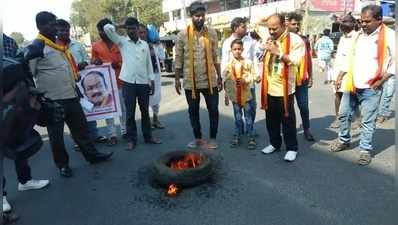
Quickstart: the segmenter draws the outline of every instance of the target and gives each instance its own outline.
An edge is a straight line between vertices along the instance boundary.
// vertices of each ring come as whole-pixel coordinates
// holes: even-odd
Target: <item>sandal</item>
[[[240,141],[238,136],[235,135],[232,140],[231,139],[230,146],[231,148],[235,148],[239,145],[239,141]]]
[[[257,145],[255,139],[254,138],[250,138],[248,142],[248,150],[255,150]]]

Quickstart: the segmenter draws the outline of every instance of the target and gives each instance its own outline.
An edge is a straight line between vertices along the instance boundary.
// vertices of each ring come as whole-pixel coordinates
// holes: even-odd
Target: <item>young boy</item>
[[[244,134],[244,124],[242,110],[244,113],[244,119],[245,121],[247,134],[249,138],[248,145],[248,150],[254,150],[256,147],[256,142],[254,136],[252,113],[252,105],[250,101],[253,101],[253,97],[250,91],[251,84],[260,79],[256,74],[252,61],[242,58],[243,47],[243,43],[241,39],[235,39],[231,44],[231,50],[233,57],[227,65],[224,71],[225,89],[226,94],[225,97],[225,105],[229,106],[229,100],[232,100],[235,122],[235,133],[233,138],[231,141],[231,147],[235,147],[239,145],[241,136]]]

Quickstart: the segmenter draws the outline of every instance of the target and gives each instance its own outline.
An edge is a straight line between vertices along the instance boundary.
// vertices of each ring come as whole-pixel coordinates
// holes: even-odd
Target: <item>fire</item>
[[[176,161],[172,161],[170,164],[170,168],[174,170],[183,170],[189,168],[195,168],[200,165],[202,161],[202,157],[198,155],[191,153],[190,153],[185,156],[185,157],[181,159]]]
[[[179,191],[179,187],[178,189],[177,186],[173,184],[169,185],[169,187],[167,193],[169,196],[174,196],[178,193],[176,192]]]

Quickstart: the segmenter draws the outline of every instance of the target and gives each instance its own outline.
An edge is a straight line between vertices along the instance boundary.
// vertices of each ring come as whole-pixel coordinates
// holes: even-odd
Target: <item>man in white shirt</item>
[[[256,55],[255,48],[256,43],[247,33],[247,19],[240,17],[235,17],[231,22],[231,29],[233,32],[230,37],[223,42],[221,60],[221,68],[222,74],[226,68],[226,66],[232,58],[231,47],[230,47],[233,40],[237,39],[241,39],[243,43],[243,50],[242,57],[249,60],[257,66],[256,58],[255,53]],[[251,87],[251,94],[254,100],[250,101],[251,107],[251,111],[253,123],[254,124],[256,113],[256,109],[257,105],[256,102],[255,83]],[[257,75],[259,73],[256,71]]]
[[[122,66],[120,76],[120,78],[123,82],[123,94],[125,102],[127,122],[126,120],[128,144],[127,149],[131,150],[135,149],[137,142],[137,131],[135,119],[135,112],[137,100],[140,108],[142,121],[142,130],[145,141],[145,143],[152,144],[161,144],[160,140],[153,138],[151,131],[151,126],[149,114],[149,95],[153,95],[155,86],[154,83],[154,76],[150,54],[149,45],[144,41],[139,39],[138,33],[139,23],[136,18],[128,17],[123,25],[116,26],[119,28],[126,28],[128,37],[120,36],[116,31],[116,27],[111,24],[104,25],[104,30],[107,36],[119,47],[122,57]]]
[[[350,130],[351,116],[356,106],[361,104],[361,132],[359,148],[360,148],[360,156],[358,162],[359,165],[368,165],[371,161],[372,157],[370,153],[373,149],[372,141],[380,99],[382,93],[381,89],[384,82],[395,73],[395,35],[394,31],[384,25],[382,19],[382,7],[375,5],[368,5],[361,10],[361,24],[362,30],[359,34],[353,46],[352,55],[349,60],[343,71],[348,72],[340,74],[336,81],[336,89],[340,88],[343,76],[347,76],[346,87],[355,92],[344,92],[340,107],[339,117],[340,125],[340,130],[337,141],[331,147],[331,151],[336,152],[349,148],[351,139]]]

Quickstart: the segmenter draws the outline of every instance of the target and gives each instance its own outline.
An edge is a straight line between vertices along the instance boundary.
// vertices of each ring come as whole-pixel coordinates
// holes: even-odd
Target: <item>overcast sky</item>
[[[35,23],[35,16],[38,12],[43,11],[49,11],[55,14],[59,18],[65,19],[69,21],[70,11],[71,4],[73,0],[2,0],[2,6],[3,32],[8,35],[13,31],[20,32],[24,35],[25,39],[30,40],[35,38],[38,32]]]

